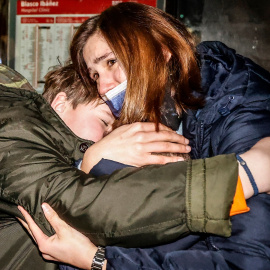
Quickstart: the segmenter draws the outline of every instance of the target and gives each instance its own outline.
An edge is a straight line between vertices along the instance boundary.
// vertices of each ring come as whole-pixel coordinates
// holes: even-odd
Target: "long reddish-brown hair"
[[[81,25],[73,39],[70,49],[71,57],[75,67],[87,86],[95,84],[90,78],[83,57],[83,50],[88,38],[97,33],[101,34],[106,40],[108,44],[122,65],[126,73],[128,84],[122,111],[119,120],[120,125],[140,121],[151,121],[156,123],[160,122],[161,113],[160,111],[164,98],[166,88],[170,87],[176,103],[179,109],[196,109],[203,106],[203,99],[199,92],[201,91],[200,84],[201,81],[199,68],[196,56],[194,41],[191,35],[183,24],[168,14],[156,8],[136,3],[129,2],[118,4],[107,9],[97,16],[90,18]]]

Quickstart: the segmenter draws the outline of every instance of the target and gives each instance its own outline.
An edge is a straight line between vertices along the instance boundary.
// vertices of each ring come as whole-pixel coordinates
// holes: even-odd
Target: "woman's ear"
[[[51,104],[52,108],[59,114],[60,114],[64,113],[67,107],[67,97],[65,92],[59,92],[54,99]]]
[[[164,57],[167,63],[168,63],[171,58],[171,54],[172,56],[171,51],[170,53],[167,49],[163,49],[163,51]]]

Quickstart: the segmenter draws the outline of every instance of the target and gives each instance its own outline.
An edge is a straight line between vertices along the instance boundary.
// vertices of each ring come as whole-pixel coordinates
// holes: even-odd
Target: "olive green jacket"
[[[33,243],[14,216],[21,216],[16,205],[22,205],[46,234],[50,235],[54,232],[43,215],[41,204],[46,201],[57,211],[59,215],[71,225],[89,237],[97,245],[119,245],[127,247],[142,247],[165,243],[186,235],[191,232],[198,233],[210,233],[226,236],[230,235],[230,224],[229,213],[236,187],[238,168],[234,155],[220,156],[208,159],[174,163],[161,166],[154,165],[141,168],[126,168],[109,175],[96,178],[73,167],[74,161],[83,157],[80,148],[82,143],[92,144],[93,142],[80,139],[67,127],[41,95],[34,91],[22,89],[18,86],[11,88],[0,84],[0,208],[0,261],[1,269],[54,269],[55,265],[43,261]],[[224,181],[215,181],[220,178]]]

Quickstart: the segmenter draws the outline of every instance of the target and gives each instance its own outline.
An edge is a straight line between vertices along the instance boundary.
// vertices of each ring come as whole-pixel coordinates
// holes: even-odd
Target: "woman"
[[[183,123],[183,135],[189,139],[193,158],[208,157],[226,153],[238,153],[248,150],[259,140],[270,135],[269,101],[270,97],[269,84],[270,74],[246,58],[238,55],[233,50],[218,42],[200,44],[196,50],[191,36],[182,24],[163,12],[154,8],[134,3],[122,3],[106,10],[100,15],[92,18],[83,23],[74,37],[71,47],[71,58],[85,84],[96,88],[100,95],[107,101],[109,92],[127,80],[125,96],[121,91],[124,100],[117,125],[141,121],[164,122],[177,129],[182,117]],[[193,235],[185,239],[185,246],[176,254],[169,258],[177,265],[183,265],[195,270],[204,261],[207,269],[218,267],[227,269],[236,265],[242,269],[269,269],[269,243],[264,239],[269,239],[265,225],[270,216],[269,195],[261,194],[248,201],[252,211],[242,216],[236,216],[232,219],[233,227],[233,235],[229,238],[224,238],[211,236],[201,237]],[[116,268],[130,269],[130,261],[139,263],[133,267],[144,264],[142,258],[135,251],[131,257],[129,251],[110,249],[106,252],[111,265]],[[121,266],[117,260],[121,256]],[[119,106],[114,113],[119,113]],[[167,267],[174,267],[173,262]],[[217,178],[217,183],[223,180]]]
[[[248,59],[238,55],[233,50],[218,42],[208,42],[201,44],[195,50],[193,38],[181,23],[158,9],[134,3],[122,3],[106,10],[99,16],[89,19],[80,27],[73,40],[70,51],[72,59],[86,85],[95,86],[102,97],[127,78],[127,87],[122,109],[119,117],[118,124],[130,123],[134,121],[152,121],[157,123],[161,120],[168,119],[166,115],[162,118],[162,106],[164,100],[172,100],[164,105],[174,103],[175,108],[169,121],[170,126],[177,126],[179,118],[183,113],[183,135],[189,139],[192,149],[191,154],[193,158],[199,158],[213,156],[226,153],[240,153],[250,148],[260,139],[270,135],[270,119],[269,106],[270,94],[270,74]],[[264,225],[270,216],[269,195],[260,195],[249,200],[254,211],[242,216],[233,217],[233,236],[226,240],[216,237],[209,237],[196,243],[207,243],[206,253],[211,254],[210,250],[222,250],[223,258],[229,261],[228,265],[241,265],[243,269],[265,268],[269,267],[270,246],[265,237],[261,232],[265,230]],[[257,224],[252,224],[252,220],[257,220]],[[233,256],[233,254],[243,254],[240,256]]]
[[[99,94],[102,96],[127,79],[127,91],[119,119],[119,124],[126,124],[134,122],[149,121],[157,123],[161,121],[161,109],[167,88],[167,97],[173,96],[173,100],[177,106],[177,114],[172,114],[179,118],[183,110],[190,108],[196,109],[202,106],[204,102],[201,94],[200,79],[200,73],[193,40],[186,28],[181,23],[159,10],[146,6],[133,3],[124,3],[104,11],[100,16],[93,17],[81,25],[72,42],[70,50],[72,60],[85,84],[97,87]],[[178,38],[180,32],[182,37]]]

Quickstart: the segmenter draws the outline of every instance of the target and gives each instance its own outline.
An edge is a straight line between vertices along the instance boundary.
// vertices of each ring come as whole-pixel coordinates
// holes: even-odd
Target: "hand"
[[[259,193],[270,193],[270,137],[262,139],[258,142],[248,151],[241,155],[242,159],[246,162],[254,178],[258,188]],[[239,165],[239,172],[245,196],[246,199],[251,197],[254,193],[253,189],[251,185],[248,177],[246,173],[241,165]]]
[[[85,236],[79,232],[74,229],[62,220],[59,217],[55,211],[47,204],[43,202],[42,207],[45,215],[47,219],[57,233],[50,237],[46,236],[37,225],[28,213],[23,207],[19,206],[18,207],[25,219],[27,223],[20,219],[19,219],[22,224],[29,232],[37,244],[42,255],[44,259],[49,260],[67,263],[80,268],[85,269],[91,269],[91,266],[94,255],[98,248]],[[103,267],[103,269],[106,269],[106,262]]]
[[[88,174],[92,167],[96,164],[103,158],[112,160],[137,167],[152,164],[164,164],[183,160],[183,157],[171,156],[155,155],[152,153],[162,153],[166,152],[173,153],[188,153],[192,149],[188,145],[189,141],[184,137],[178,134],[162,124],[159,125],[159,131],[156,133],[155,124],[153,123],[136,123],[122,126],[116,129],[104,138],[90,147],[86,152],[84,156],[81,169]]]

